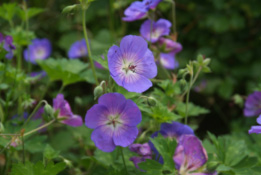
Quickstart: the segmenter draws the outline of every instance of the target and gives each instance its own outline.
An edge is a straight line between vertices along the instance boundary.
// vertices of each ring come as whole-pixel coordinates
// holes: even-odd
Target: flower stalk
[[[85,19],[86,13],[86,9],[82,3],[83,8],[82,6],[82,24],[83,28],[84,36],[86,43],[89,56],[89,59],[91,67],[95,81],[96,85],[100,85],[99,84],[96,74],[94,64],[92,58],[91,50],[90,47],[88,39],[88,33],[87,33],[85,21],[87,20]]]

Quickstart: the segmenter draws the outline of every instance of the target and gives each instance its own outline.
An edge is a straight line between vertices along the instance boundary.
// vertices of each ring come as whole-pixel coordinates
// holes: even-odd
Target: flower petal
[[[72,115],[71,117],[67,119],[62,121],[62,123],[63,123],[70,126],[75,127],[83,126],[81,125],[83,124],[82,117],[78,115]]]
[[[174,54],[165,53],[161,53],[160,56],[160,63],[163,64],[161,65],[167,69],[174,69],[178,67],[179,65],[180,64],[176,61],[175,56]]]
[[[125,104],[125,107],[120,115],[120,119],[124,125],[132,126],[136,126],[137,125],[141,122],[142,118],[141,112],[140,111],[137,105],[131,100],[127,100]]]
[[[138,134],[138,130],[136,126],[118,125],[120,126],[116,127],[114,132],[113,139],[115,145],[119,146],[126,147],[133,143],[136,138]]]
[[[107,125],[104,125],[97,128],[92,132],[91,137],[92,141],[95,143],[96,147],[105,152],[112,152],[115,148],[116,147],[113,141],[113,128]]]
[[[249,131],[248,130],[249,134],[255,133],[258,134],[261,134],[261,126],[252,126],[250,130]]]
[[[102,125],[105,125],[108,120],[107,116],[109,112],[107,108],[103,105],[97,104],[95,105],[87,111],[85,118],[85,125],[89,128],[96,129],[94,128],[98,127]]]
[[[142,60],[135,64],[137,64],[137,69],[136,73],[144,76],[145,77],[150,79],[156,77],[157,73],[157,67],[155,62],[154,59],[153,53],[148,49],[147,50]]]
[[[141,37],[132,35],[127,35],[122,39],[120,44],[120,48],[123,58],[129,60],[133,60],[142,59],[146,52],[148,48],[147,42]]]
[[[134,75],[130,75],[124,79],[123,83],[123,87],[125,88],[130,92],[134,92],[141,93],[145,91],[151,87],[152,86],[152,82],[148,79],[142,75],[136,74],[132,74]]]
[[[178,169],[182,166],[182,167],[186,167],[186,170],[189,171],[193,171],[199,168],[206,163],[207,159],[207,154],[200,141],[196,136],[192,135],[182,135],[179,140],[179,143],[176,149],[173,159]]]
[[[100,105],[104,105],[108,110],[111,115],[115,114],[119,114],[124,110],[126,101],[125,97],[122,94],[118,93],[109,93],[102,95],[98,100],[98,104]]]
[[[180,123],[178,122],[174,122],[170,123],[162,123],[161,125],[160,132],[164,137],[177,138],[181,137],[182,135],[187,134],[194,135],[194,131],[188,126]]]

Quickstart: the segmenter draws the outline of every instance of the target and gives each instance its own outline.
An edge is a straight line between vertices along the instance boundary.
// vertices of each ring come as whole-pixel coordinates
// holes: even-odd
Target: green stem
[[[110,13],[109,18],[109,24],[111,35],[114,36],[110,38],[113,40],[116,36],[116,34],[114,28],[114,7],[113,9],[114,0],[110,0],[109,3],[109,15]]]
[[[62,93],[63,90],[65,86],[64,87],[63,83],[58,92],[58,94]]]
[[[96,85],[100,85],[99,84],[96,74],[94,64],[92,58],[91,50],[90,47],[88,39],[88,36],[86,28],[85,21],[86,21],[85,18],[86,9],[83,8],[82,11],[82,21],[84,36],[86,42],[89,58],[89,62],[90,60],[91,67],[93,74],[96,84]]]
[[[190,91],[192,84],[191,86],[193,75],[191,75],[190,78],[189,87],[186,98],[186,111],[185,120],[185,124],[187,124],[188,111],[188,107],[189,99]]]
[[[124,156],[122,147],[120,147],[120,150],[122,158],[123,163],[125,168],[126,174],[128,174],[128,171],[126,165]]]
[[[23,125],[22,128],[26,128],[25,127],[30,120],[38,110],[41,106],[41,103],[43,103],[47,104],[48,103],[44,100],[43,100],[39,102],[33,111],[27,119]]]
[[[173,34],[176,35],[176,18],[175,5],[175,0],[173,0],[172,5],[172,20]]]
[[[49,122],[41,126],[26,133],[23,135],[25,136],[29,135],[42,129],[49,126],[50,125],[56,121],[56,119],[54,119]]]
[[[22,144],[23,158],[23,164],[25,164],[25,151],[24,142],[24,138],[23,133],[21,136]]]

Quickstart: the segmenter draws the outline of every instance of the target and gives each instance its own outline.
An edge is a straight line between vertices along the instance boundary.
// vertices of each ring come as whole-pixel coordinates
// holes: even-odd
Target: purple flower
[[[163,47],[164,47],[165,52],[170,52],[177,53],[181,51],[182,50],[182,46],[181,44],[170,39],[164,38],[163,37],[159,39],[159,44]]]
[[[7,35],[8,36],[3,37],[5,36],[1,33],[0,34],[0,45],[3,44],[3,49],[4,47],[5,51],[9,52],[4,56],[8,59],[11,59],[13,56],[13,51],[15,48],[15,46],[13,44],[13,39],[12,37]]]
[[[148,12],[151,8],[153,11],[156,7],[162,0],[143,0],[142,2],[140,1],[136,1],[131,4],[124,12],[125,17],[122,18],[123,21],[128,21],[128,22],[137,20],[142,19],[146,17]]]
[[[101,64],[96,61],[94,61],[95,68],[96,67],[99,69],[104,69],[104,68]],[[105,59],[103,55],[100,56],[102,57],[100,58]]]
[[[173,157],[173,161],[175,162],[175,165],[180,174],[185,175],[212,175],[216,173],[207,173],[195,172],[195,170],[197,170],[205,164],[208,158],[207,155],[206,151],[197,137],[193,135],[183,135],[179,138],[177,147],[175,153]]]
[[[132,3],[124,12],[125,17],[122,18],[123,21],[127,21],[129,22],[145,18],[147,15],[147,10],[143,3],[139,1],[136,1]]]
[[[73,114],[70,107],[69,103],[65,100],[63,94],[58,94],[56,98],[54,99],[53,100],[53,107],[55,111],[58,110],[59,110],[58,118],[63,118],[65,119],[60,122],[70,126],[77,127],[82,125],[82,120],[81,116]]]
[[[157,69],[152,52],[148,48],[147,42],[143,38],[138,36],[128,35],[121,40],[120,47],[114,45],[109,49],[108,54],[108,65],[110,73],[112,77],[116,82],[120,86],[122,86],[129,91],[132,92],[142,93],[152,86],[150,78],[154,78],[157,74]]]
[[[143,0],[143,4],[145,5],[147,9],[150,9],[154,10],[156,7],[162,0]]]
[[[197,92],[201,92],[205,89],[207,85],[207,81],[206,80],[202,80],[200,83],[199,85],[198,83],[198,85],[194,87],[194,90]]]
[[[138,163],[145,161],[147,160],[145,159],[152,159],[152,152],[150,147],[148,143],[143,143],[145,144],[134,144],[130,145],[129,149],[131,150],[129,151],[135,152],[140,156],[135,156],[130,158],[130,159],[134,164],[137,169],[141,169],[138,167]]]
[[[48,75],[47,74],[45,71],[38,71],[36,72],[32,72],[30,73],[30,77],[38,77],[38,80],[43,78]]]
[[[86,126],[94,130],[92,133],[91,138],[94,142],[96,146],[100,149],[105,152],[110,152],[114,150],[116,146],[126,147],[133,143],[136,138],[138,134],[137,126],[141,121],[142,118],[141,113],[137,105],[131,100],[126,100],[122,94],[116,93],[109,93],[101,96],[98,100],[98,104],[94,105],[91,109],[88,110],[85,118],[85,122]]]
[[[172,70],[178,67],[179,65],[178,61],[175,58],[175,54],[173,53],[160,53],[160,64],[167,69],[172,69]]]
[[[170,123],[162,123],[161,126],[160,130],[152,134],[151,137],[153,138],[158,136],[158,132],[159,133],[164,137],[172,139],[177,139],[177,140],[183,135],[187,134],[194,135],[194,131],[187,125],[182,124],[182,123],[177,122],[174,122]],[[152,150],[155,154],[156,155],[156,159],[159,160],[160,163],[163,163],[163,159],[159,154],[159,153],[156,149],[151,141],[149,141],[149,144]]]
[[[49,40],[44,38],[45,39],[36,39],[32,40],[32,42],[24,52],[24,56],[25,60],[30,62],[34,64],[36,64],[36,60],[42,60],[47,59],[50,55],[52,50],[50,41]]]
[[[257,91],[253,93],[248,96],[246,102],[245,101],[244,115],[247,117],[256,116],[261,114],[261,91]]]
[[[261,134],[261,126],[256,126],[252,126],[250,130],[249,129],[249,134],[256,133],[257,134]],[[261,115],[259,115],[259,117],[257,119],[257,123],[260,125],[261,125]]]
[[[154,43],[158,41],[160,37],[164,36],[169,35],[170,31],[171,24],[168,20],[162,19],[160,19],[156,22],[149,20],[147,20],[141,25],[140,32],[142,36],[142,37],[151,42]]]
[[[68,56],[71,60],[72,59],[83,57],[88,55],[87,47],[86,44],[85,39],[84,39],[77,41],[72,44],[68,52]]]

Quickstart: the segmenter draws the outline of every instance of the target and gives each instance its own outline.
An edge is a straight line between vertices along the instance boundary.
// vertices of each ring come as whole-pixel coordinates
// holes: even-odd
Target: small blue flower
[[[47,59],[50,55],[52,51],[52,49],[50,41],[48,39],[44,38],[45,39],[36,39],[32,40],[32,42],[24,52],[24,56],[25,60],[34,64],[36,64],[36,60],[42,60]]]
[[[154,43],[158,41],[160,37],[164,36],[169,35],[170,31],[171,24],[168,20],[162,19],[160,19],[156,22],[149,20],[147,20],[141,25],[140,32],[143,38],[147,39],[146,40],[151,42]]]
[[[70,59],[74,59],[86,56],[88,55],[88,53],[86,44],[85,39],[84,39],[77,41],[72,44],[68,52],[68,56]]]
[[[11,59],[13,56],[13,51],[15,48],[15,46],[13,44],[13,39],[12,37],[7,35],[8,36],[3,37],[5,36],[1,33],[0,34],[0,45],[4,44],[3,45],[4,50],[8,52],[5,56],[7,59]]]
[[[260,114],[258,118],[257,119],[257,124],[258,122],[259,126],[252,126],[250,130],[249,129],[249,134],[256,133],[257,134],[261,134],[261,116]]]
[[[175,54],[173,53],[160,53],[160,64],[167,69],[171,69],[172,70],[178,67],[179,65],[178,61],[175,58]]]

